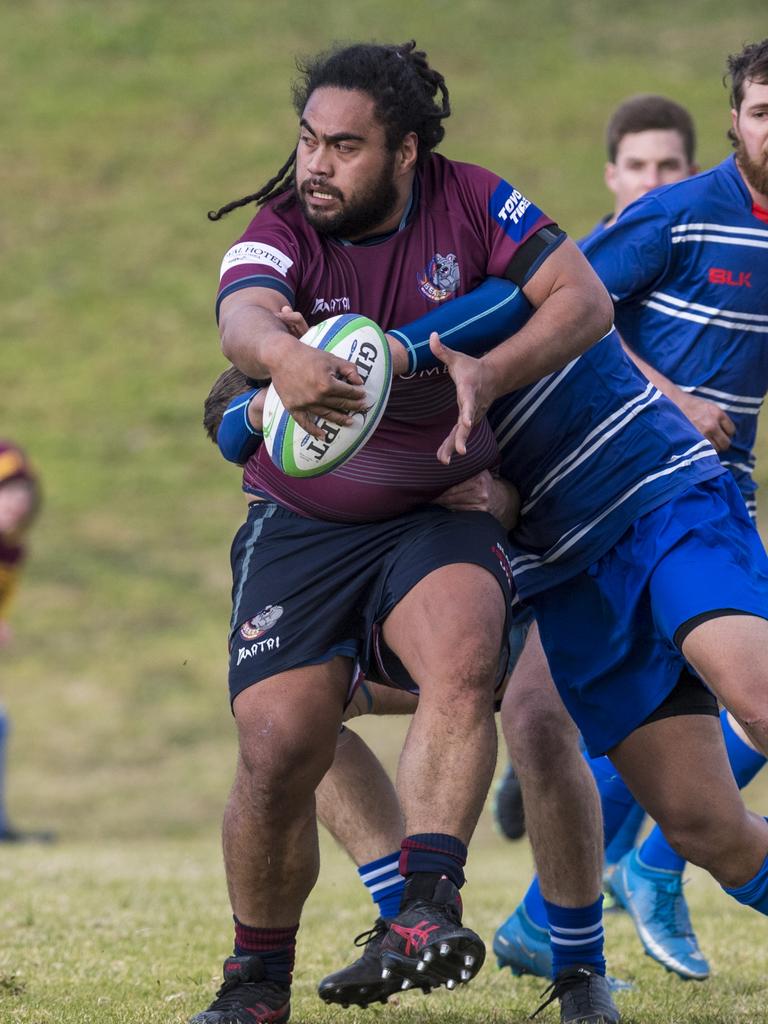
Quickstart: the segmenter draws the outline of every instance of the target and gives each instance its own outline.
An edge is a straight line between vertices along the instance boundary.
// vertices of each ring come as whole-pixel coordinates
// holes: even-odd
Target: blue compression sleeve
[[[222,455],[229,461],[242,465],[257,450],[263,439],[263,435],[251,426],[248,416],[248,407],[252,399],[261,389],[255,388],[233,398],[225,411],[217,433],[217,442]]]
[[[411,323],[387,332],[403,343],[409,355],[409,373],[439,365],[439,361],[429,349],[429,334],[435,330],[446,347],[475,356],[482,354],[508,338],[525,324],[533,312],[533,308],[518,287],[511,281],[499,278],[488,278],[485,282],[469,293],[446,303]]]

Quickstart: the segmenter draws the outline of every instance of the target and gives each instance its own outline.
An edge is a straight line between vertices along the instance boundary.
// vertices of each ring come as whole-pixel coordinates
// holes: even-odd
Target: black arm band
[[[520,246],[507,267],[504,276],[519,286],[522,287],[552,251],[563,242],[568,235],[556,224],[552,224],[537,231]]]

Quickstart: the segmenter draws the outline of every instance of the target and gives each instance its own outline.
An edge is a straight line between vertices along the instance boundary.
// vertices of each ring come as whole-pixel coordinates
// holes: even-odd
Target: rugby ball
[[[270,385],[266,396],[263,414],[263,436],[268,451],[276,467],[290,477],[305,478],[326,474],[347,462],[364,446],[381,419],[388,399],[392,380],[392,362],[388,343],[380,327],[364,315],[344,314],[332,317],[311,328],[301,339],[303,343],[329,352],[354,364],[363,381],[367,400],[367,408],[354,415],[351,426],[338,426],[318,416],[315,421],[323,432],[323,438],[319,439],[306,432],[287,412],[274,386]]]

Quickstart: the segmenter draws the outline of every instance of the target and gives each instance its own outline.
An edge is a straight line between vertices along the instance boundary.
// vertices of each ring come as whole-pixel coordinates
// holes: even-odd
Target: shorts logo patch
[[[491,550],[498,560],[501,568],[507,580],[510,590],[514,588],[513,577],[513,572],[511,562],[508,554],[501,544],[497,542],[492,546]]]
[[[228,250],[223,259],[220,271],[220,279],[228,270],[240,265],[264,265],[276,270],[281,276],[286,277],[288,271],[293,265],[293,261],[286,254],[270,245],[253,242],[240,242]]]
[[[240,629],[240,634],[243,639],[247,641],[257,640],[272,628],[283,614],[283,608],[278,605],[267,605],[264,609],[255,616],[243,624]]]
[[[437,252],[432,258],[426,268],[416,275],[419,289],[425,297],[434,302],[441,302],[448,298],[458,290],[460,282],[460,270],[457,258],[453,252],[444,256]]]

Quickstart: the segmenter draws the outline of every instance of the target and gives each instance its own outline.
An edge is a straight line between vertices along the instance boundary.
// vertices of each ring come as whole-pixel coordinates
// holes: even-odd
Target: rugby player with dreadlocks
[[[231,625],[230,696],[239,735],[239,767],[224,819],[224,857],[235,924],[235,955],[224,963],[225,982],[210,1008],[193,1018],[197,1024],[288,1020],[295,937],[303,904],[318,871],[314,791],[332,758],[355,661],[374,673],[374,649],[419,689],[420,699],[401,759],[399,781],[405,824],[399,864],[407,885],[382,947],[383,968],[402,979],[401,987],[453,985],[473,978],[485,955],[480,937],[462,925],[459,895],[466,853],[495,766],[494,679],[507,668],[506,619],[512,592],[506,534],[492,516],[479,512],[450,512],[429,503],[446,489],[493,466],[498,455],[489,425],[458,414],[456,390],[447,373],[417,371],[406,345],[394,355],[396,377],[386,415],[364,451],[376,478],[347,464],[343,481],[289,479],[278,472],[262,448],[246,465],[245,485],[254,500],[233,545],[234,605]],[[270,378],[292,416],[314,434],[314,415],[342,424],[364,403],[360,379],[350,363],[300,344],[277,316],[286,302],[311,323],[350,309],[386,327],[414,320],[493,275],[517,283],[537,312],[487,359],[505,359],[495,378],[500,395],[525,386],[569,362],[610,330],[610,300],[574,243],[522,193],[492,172],[435,155],[450,108],[446,83],[412,42],[402,46],[354,45],[309,61],[293,96],[301,127],[296,150],[264,188],[215,212],[214,218],[253,201],[262,208],[224,258],[217,304],[223,352],[249,378]],[[463,458],[438,464],[434,453],[445,436]]]

